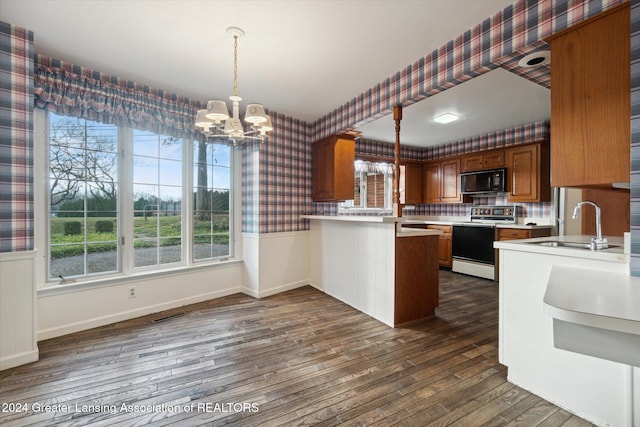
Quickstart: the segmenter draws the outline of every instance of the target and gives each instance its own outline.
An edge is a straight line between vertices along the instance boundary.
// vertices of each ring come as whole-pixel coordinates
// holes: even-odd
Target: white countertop
[[[498,241],[494,242],[494,247],[498,249],[510,250],[569,257],[573,257],[616,262],[629,263],[630,259],[629,254],[624,254],[623,245],[623,239],[620,237],[607,237],[610,245],[617,246],[606,249],[593,251],[588,249],[565,247],[556,247],[540,245],[535,243],[553,241],[561,242],[565,241],[568,242],[589,243],[593,236],[581,235],[569,235],[567,236],[554,236],[515,240]]]
[[[313,220],[347,221],[348,222],[363,222],[386,223],[391,223],[402,222],[402,218],[389,216],[375,216],[353,215],[301,215],[301,219],[302,218]]]
[[[546,292],[543,299],[545,311],[553,317],[573,323],[617,331],[640,335],[640,278],[634,277],[628,275],[559,265],[553,265],[548,281]]]
[[[430,219],[423,217],[418,217],[406,216],[402,217],[384,216],[348,215],[302,215],[301,218],[316,220],[327,220],[336,221],[359,222],[390,223],[397,223],[418,224],[451,225],[463,223],[469,223],[469,218],[463,217],[454,217],[443,219]],[[497,228],[537,229],[542,228],[552,228],[552,225],[502,224],[497,224]]]

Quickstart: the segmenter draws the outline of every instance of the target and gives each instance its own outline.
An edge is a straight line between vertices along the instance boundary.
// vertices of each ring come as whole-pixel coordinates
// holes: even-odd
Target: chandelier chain
[[[234,85],[233,92],[234,96],[238,95],[237,75],[238,61],[237,49],[238,41],[238,36],[234,34]]]

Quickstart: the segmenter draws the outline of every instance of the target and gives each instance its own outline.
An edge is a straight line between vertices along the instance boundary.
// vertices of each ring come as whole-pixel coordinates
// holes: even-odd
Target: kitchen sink
[[[541,246],[556,247],[566,247],[584,249],[591,249],[590,243],[579,242],[557,241],[539,241],[537,242],[531,242],[529,243]],[[607,249],[610,248],[616,248],[621,246],[619,245],[609,244]]]

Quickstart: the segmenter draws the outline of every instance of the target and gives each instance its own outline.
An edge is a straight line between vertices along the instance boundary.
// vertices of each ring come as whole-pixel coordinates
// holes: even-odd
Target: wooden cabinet
[[[550,200],[551,191],[549,181],[549,153],[547,144],[538,143],[519,146],[506,150],[507,181],[508,201],[513,202],[541,202]]]
[[[596,186],[609,186],[613,183],[630,181],[630,23],[629,2],[603,13],[553,36],[548,40],[551,46],[551,182],[554,187],[569,186],[579,187]]]
[[[403,224],[403,227],[410,228],[415,228],[439,230],[442,232],[437,236],[439,237],[438,244],[438,255],[439,265],[442,267],[451,268],[452,264],[452,225],[436,224]]]
[[[439,269],[435,259],[437,251],[437,241],[436,236],[403,237],[396,237],[395,241],[394,308],[394,327],[426,318],[432,316],[439,303]],[[376,292],[381,291],[377,287]]]
[[[601,231],[604,236],[618,236],[622,237],[624,233],[630,231],[630,191],[602,189],[582,189],[582,200],[588,200],[597,203],[601,209]],[[591,235],[596,235],[595,207],[588,205],[583,205],[580,211],[580,215],[582,223],[582,234]],[[575,206],[568,206],[569,213]]]
[[[400,165],[400,204],[418,204],[422,203],[423,197],[423,181],[422,177],[423,173],[423,167],[421,163],[415,162],[405,162]]]
[[[461,160],[461,172],[467,172],[480,170],[501,168],[505,166],[505,150],[493,150],[486,153],[480,153],[464,156]]]
[[[452,264],[452,226],[450,225],[429,224],[427,227],[429,229],[437,229],[443,233],[438,236],[439,238],[438,250],[439,266],[444,267],[451,268]]]
[[[354,195],[355,175],[354,165],[355,157],[355,140],[353,136],[347,135],[334,135],[314,143],[312,149],[312,195],[313,201],[341,201],[353,199]]]
[[[551,228],[521,229],[523,228],[497,228],[497,240],[500,241],[522,239],[537,237],[543,237],[550,236],[551,232]]]
[[[432,161],[425,163],[423,170],[423,203],[459,203],[462,201],[460,193],[460,181],[459,177],[460,169],[460,159],[451,159],[439,161]]]

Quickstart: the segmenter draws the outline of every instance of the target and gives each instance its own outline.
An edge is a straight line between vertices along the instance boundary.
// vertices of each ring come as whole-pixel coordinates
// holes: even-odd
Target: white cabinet
[[[500,250],[499,353],[499,361],[508,367],[508,380],[521,387],[572,412],[581,417],[598,425],[626,426],[631,427],[632,395],[632,368],[627,365],[555,348],[553,340],[553,318],[545,312],[543,300],[552,266],[556,264],[613,273],[625,273],[629,267],[627,262],[594,259],[591,251],[574,250],[575,255],[582,254],[593,257],[561,256],[557,254],[562,251],[549,248],[546,254],[542,248],[537,254],[522,241],[507,241],[495,243]]]

